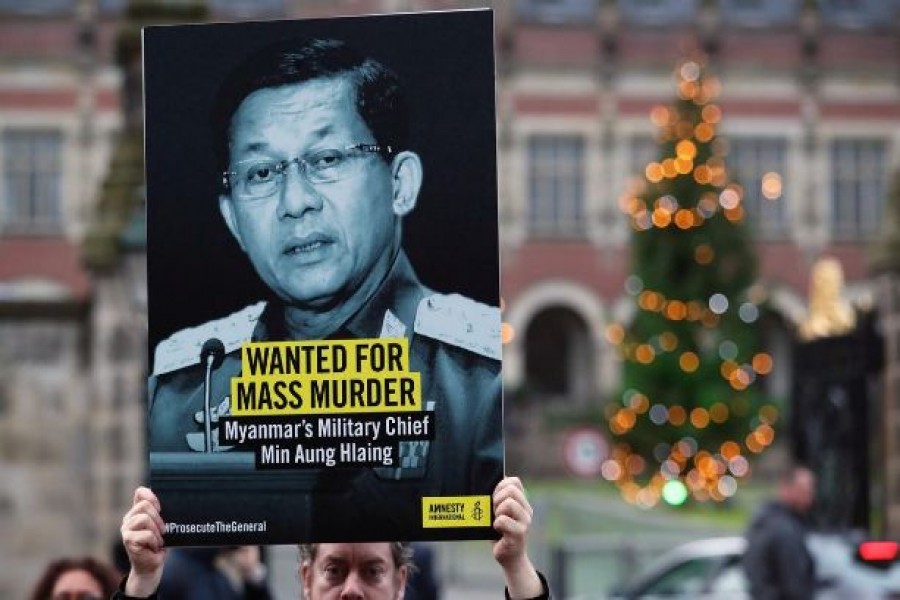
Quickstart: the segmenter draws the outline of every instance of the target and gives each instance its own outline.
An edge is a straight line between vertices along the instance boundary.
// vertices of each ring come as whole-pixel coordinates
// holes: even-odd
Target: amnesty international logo
[[[475,502],[471,515],[474,520],[480,522],[484,514],[484,512],[481,506],[481,500]]]
[[[482,527],[487,527],[491,526],[490,496],[485,495],[481,496],[460,496],[422,497],[422,528]]]

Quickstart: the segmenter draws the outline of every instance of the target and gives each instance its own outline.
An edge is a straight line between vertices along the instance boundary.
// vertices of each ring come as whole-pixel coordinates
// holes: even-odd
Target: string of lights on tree
[[[752,458],[773,444],[779,412],[759,391],[760,378],[772,372],[773,358],[760,349],[756,330],[764,295],[755,285],[756,263],[746,230],[742,186],[730,180],[726,168],[727,141],[716,135],[722,114],[715,101],[720,91],[720,81],[708,74],[702,59],[688,59],[676,67],[677,99],[669,106],[655,106],[649,116],[658,129],[659,158],[646,166],[643,177],[620,197],[620,206],[632,224],[632,273],[626,280],[626,291],[634,300],[634,315],[627,324],[613,323],[605,333],[624,361],[622,392],[607,407],[605,417],[613,440],[611,456],[602,464],[602,477],[617,484],[625,501],[650,509],[661,501],[677,505],[691,498],[696,501],[723,501],[735,495],[740,482],[750,474]],[[776,196],[781,180],[763,179],[763,194]]]

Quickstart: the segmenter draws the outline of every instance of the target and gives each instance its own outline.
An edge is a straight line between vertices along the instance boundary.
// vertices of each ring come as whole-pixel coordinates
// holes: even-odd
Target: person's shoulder
[[[750,521],[751,527],[761,523],[767,523],[779,509],[778,504],[772,500],[765,500],[754,509],[751,515]]]
[[[499,308],[485,304],[459,294],[447,294],[433,293],[425,296],[418,304],[414,325],[415,334],[477,354],[490,359],[501,360],[501,324]]]
[[[793,530],[792,523],[794,519],[790,510],[777,501],[771,500],[763,503],[753,514],[750,524],[747,529],[746,535],[750,537],[769,536],[779,537],[784,534],[788,534]]]
[[[264,300],[245,307],[224,317],[180,330],[158,343],[154,352],[153,375],[158,376],[190,366],[199,364],[202,348],[210,340],[216,339],[222,342],[226,354],[238,350],[242,344],[251,339],[254,330],[266,305]]]

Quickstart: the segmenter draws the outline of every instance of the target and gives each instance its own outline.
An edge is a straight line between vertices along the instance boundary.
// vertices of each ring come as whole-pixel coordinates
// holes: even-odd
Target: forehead
[[[798,469],[792,473],[791,477],[785,481],[785,485],[789,488],[795,490],[810,489],[815,486],[815,476],[811,471],[804,469]]]
[[[352,119],[360,119],[356,104],[356,89],[348,75],[342,75],[328,78],[320,78],[297,83],[259,89],[251,93],[241,102],[232,119],[232,125],[259,125],[265,122],[305,121],[325,116]]]
[[[393,559],[389,543],[341,543],[335,544],[323,543],[319,545],[316,561],[337,560],[348,562],[370,562],[379,561],[393,564]]]
[[[92,591],[101,592],[101,586],[89,572],[81,569],[74,569],[61,574],[54,587],[54,592],[71,591]]]

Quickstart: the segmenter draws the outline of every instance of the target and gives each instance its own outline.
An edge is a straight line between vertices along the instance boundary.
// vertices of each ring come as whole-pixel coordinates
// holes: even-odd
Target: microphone
[[[214,369],[219,367],[222,363],[224,359],[225,349],[223,342],[217,338],[209,338],[203,345],[201,349],[200,356],[201,362],[206,364],[208,359],[212,358],[211,368]]]
[[[200,361],[205,367],[204,402],[205,453],[212,453],[212,442],[211,421],[212,421],[210,396],[211,396],[210,384],[212,371],[221,365],[224,359],[225,349],[223,342],[217,338],[210,338],[203,344],[200,354]]]

